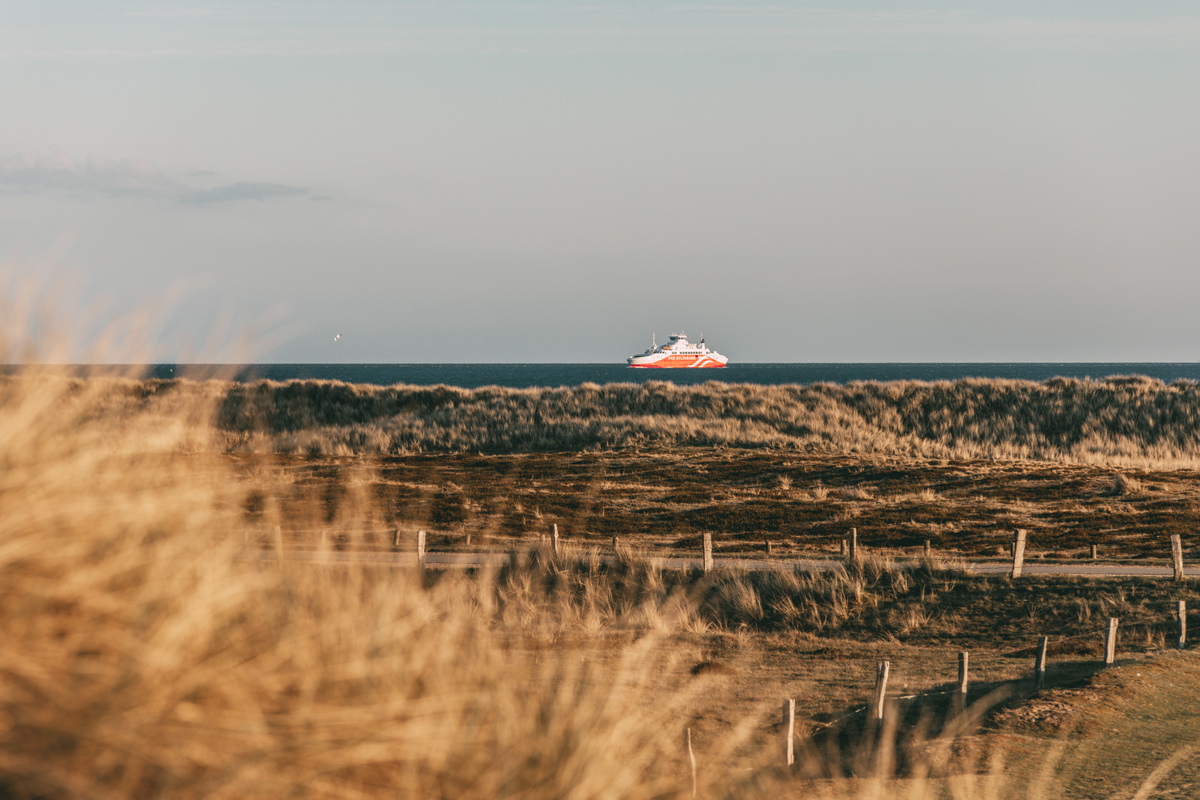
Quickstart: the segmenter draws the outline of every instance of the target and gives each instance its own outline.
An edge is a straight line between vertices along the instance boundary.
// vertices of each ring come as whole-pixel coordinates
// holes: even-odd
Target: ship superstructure
[[[706,347],[703,335],[699,344],[691,344],[684,333],[671,334],[668,344],[657,346],[656,336],[652,334],[652,346],[642,354],[633,356],[627,359],[629,367],[646,368],[712,368],[725,367],[729,359]]]

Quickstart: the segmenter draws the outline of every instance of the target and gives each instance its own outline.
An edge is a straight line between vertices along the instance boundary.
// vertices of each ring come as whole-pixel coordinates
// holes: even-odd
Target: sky
[[[13,282],[67,283],[92,328],[128,312],[152,309],[162,318],[149,334],[155,361],[366,362],[617,362],[680,329],[738,362],[1196,361],[1200,355],[1200,4],[1189,2],[682,3],[330,2],[9,2],[0,4],[0,272]]]

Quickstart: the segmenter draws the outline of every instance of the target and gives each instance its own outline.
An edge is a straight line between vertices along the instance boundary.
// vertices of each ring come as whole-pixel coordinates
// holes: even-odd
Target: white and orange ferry
[[[629,367],[646,368],[712,368],[725,367],[729,360],[715,351],[708,349],[702,336],[699,344],[689,343],[684,332],[677,334],[671,334],[669,343],[661,347],[657,345],[655,335],[652,335],[652,346],[642,354],[633,356],[627,359]]]

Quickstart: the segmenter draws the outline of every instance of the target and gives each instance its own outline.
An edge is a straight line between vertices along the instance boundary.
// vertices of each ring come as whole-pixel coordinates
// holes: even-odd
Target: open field
[[[1097,544],[1102,559],[1169,559],[1168,535],[1181,533],[1187,547],[1194,531],[1200,530],[1200,481],[1194,471],[1122,470],[1099,466],[1029,462],[957,461],[871,456],[817,455],[725,448],[691,448],[589,453],[549,453],[506,455],[418,454],[402,457],[230,456],[232,467],[242,476],[252,516],[272,502],[287,533],[297,544],[319,544],[321,533],[361,523],[360,509],[369,508],[380,533],[358,546],[386,545],[383,528],[429,529],[432,548],[463,548],[469,533],[474,547],[528,544],[556,523],[566,542],[608,547],[613,537],[650,555],[697,553],[702,532],[713,532],[718,554],[765,556],[767,539],[775,556],[834,555],[852,526],[866,548],[891,555],[920,553],[927,539],[937,553],[951,557],[1004,558],[1016,527],[1029,530],[1028,558],[1090,559],[1090,545]]]
[[[1162,558],[1168,532],[1189,532],[1196,499],[1192,473],[1181,467],[1128,466],[752,447],[650,445],[582,451],[376,455],[277,452],[273,439],[231,441],[221,393],[202,384],[39,380],[0,382],[0,617],[7,646],[0,651],[0,792],[15,797],[691,797],[694,791],[682,734],[691,729],[701,797],[988,797],[1129,796],[1163,764],[1163,789],[1187,794],[1191,773],[1170,760],[1176,746],[1194,743],[1200,695],[1192,651],[1172,652],[1175,600],[1200,610],[1200,586],[1152,579],[987,578],[954,570],[957,557],[995,557],[1015,526],[1030,529],[1031,557],[1080,559],[1093,541],[1107,558]],[[519,549],[526,562],[499,570],[428,572],[347,564],[333,567],[290,562],[289,550],[390,549],[392,531],[430,530],[430,548]],[[652,556],[696,549],[701,532],[716,531],[720,553],[762,556],[764,538],[778,555],[831,553],[850,526],[858,527],[867,556],[834,572],[663,571]],[[971,699],[987,712],[975,722],[944,728],[960,650],[971,651]],[[865,715],[880,660],[892,663],[889,724],[876,738]],[[797,700],[799,766],[781,769],[780,702]],[[1036,693],[1030,672],[1038,635],[1051,636],[1048,689]],[[1099,668],[1106,618],[1122,619],[1117,669]],[[551,524],[559,524],[565,551],[556,558],[539,541]],[[241,559],[248,545],[276,550],[277,564]],[[615,563],[596,558],[615,534],[623,541]],[[1103,765],[1110,733],[1131,744]],[[1066,732],[1070,744],[1055,756],[1044,742]],[[934,542],[935,558],[913,559],[925,538]],[[1051,783],[1029,782],[1047,764]]]

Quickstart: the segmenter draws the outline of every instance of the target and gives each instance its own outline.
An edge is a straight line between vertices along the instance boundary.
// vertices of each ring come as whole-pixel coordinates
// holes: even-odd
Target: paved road
[[[1172,577],[1173,569],[1169,566],[1151,566],[1095,563],[1077,564],[1044,564],[1027,562],[1023,567],[1024,573],[1034,575],[1074,575],[1098,577]],[[399,566],[416,566],[417,560],[414,552],[336,552],[289,551],[286,556],[289,560],[311,563],[370,563]],[[842,560],[775,560],[714,558],[714,566],[752,570],[800,568],[814,570],[831,570],[843,564]],[[502,566],[510,561],[508,553],[428,553],[425,566],[439,568],[483,566]],[[998,562],[966,563],[966,571],[985,574],[1007,574],[1011,568],[1011,564]],[[701,568],[700,558],[668,557],[660,560],[664,566],[672,569]],[[245,551],[241,558],[275,561],[274,551]],[[1200,578],[1200,567],[1187,567],[1184,575]]]

